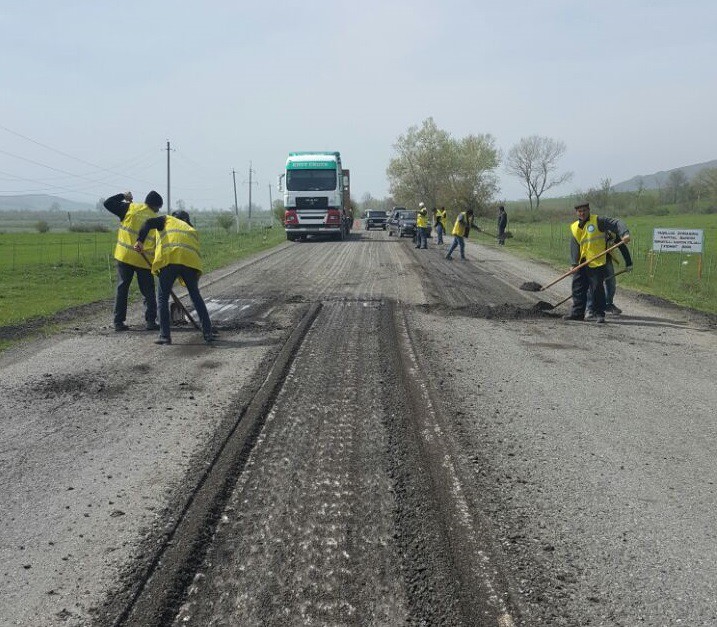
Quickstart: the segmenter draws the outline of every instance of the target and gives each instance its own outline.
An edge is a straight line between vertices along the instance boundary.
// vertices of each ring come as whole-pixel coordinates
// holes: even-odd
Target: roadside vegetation
[[[116,219],[109,230],[77,229],[60,231],[37,232],[34,227],[38,218],[27,211],[24,232],[20,221],[14,221],[13,232],[0,232],[0,284],[4,287],[0,292],[0,327],[19,324],[24,321],[49,317],[62,310],[94,302],[113,299],[116,285],[116,273],[113,254],[116,237]],[[217,223],[214,214],[203,215],[198,212],[193,216],[200,235],[206,272],[229,264],[286,240],[283,229],[269,221],[255,221],[251,227],[245,222],[240,224],[240,230],[228,229]],[[137,290],[132,288],[131,293],[134,298],[140,298]]]

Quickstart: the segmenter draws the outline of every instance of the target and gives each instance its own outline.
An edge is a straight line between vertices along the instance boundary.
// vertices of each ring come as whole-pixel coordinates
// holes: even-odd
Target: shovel
[[[527,291],[543,291],[560,281],[566,278],[595,260],[607,254],[626,242],[620,241],[619,242],[609,247],[605,250],[591,258],[576,266],[547,285],[541,287],[538,283],[532,282],[528,282],[521,285],[520,289]]]
[[[542,300],[537,303],[535,307],[540,310],[545,311],[549,311],[555,309],[566,302],[573,297],[571,293],[570,295],[565,298],[557,303],[553,305],[547,302]],[[627,268],[625,268],[605,278],[608,279],[613,278],[628,271]]]
[[[170,294],[174,302],[177,306],[190,321],[197,330],[202,330],[198,324],[186,308],[181,301],[171,289]],[[143,251],[139,251],[141,255],[150,268],[151,270],[152,264]]]

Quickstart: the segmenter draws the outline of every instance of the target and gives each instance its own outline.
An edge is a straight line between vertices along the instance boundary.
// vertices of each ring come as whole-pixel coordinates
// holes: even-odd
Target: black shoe
[[[606,306],[606,313],[609,314],[617,316],[621,314],[622,310],[616,306],[614,305],[608,305],[610,306]]]
[[[564,315],[563,318],[564,320],[568,320],[583,321],[584,319],[584,315],[574,314],[570,314]]]
[[[597,323],[605,323],[605,317],[603,316],[597,316]]]
[[[203,336],[205,343],[209,344],[215,342],[217,339],[215,335],[213,334],[208,334],[210,335],[205,335]]]
[[[587,312],[587,314],[584,319],[586,320],[584,321],[596,321],[598,317],[594,312]]]
[[[160,325],[155,322],[148,322],[146,325],[146,330],[151,331],[159,330],[160,329]]]
[[[450,255],[446,255],[445,258],[447,260],[452,260],[452,257]]]
[[[158,336],[160,337],[154,342],[155,344],[164,345],[171,345],[172,343],[171,338],[166,337],[162,336]]]
[[[115,324],[114,327],[115,332],[121,332],[129,330],[130,327],[124,323],[118,323],[120,324]]]

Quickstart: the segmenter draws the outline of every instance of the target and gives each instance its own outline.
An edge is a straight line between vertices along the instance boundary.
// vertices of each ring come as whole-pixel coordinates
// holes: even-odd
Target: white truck
[[[353,216],[350,205],[350,192],[349,171],[342,168],[340,152],[325,151],[323,152],[290,152],[286,163],[285,180],[285,189],[280,188],[284,195],[284,206],[285,210],[284,225],[288,241],[294,241],[312,236],[326,236],[340,240],[346,239],[353,224]]]

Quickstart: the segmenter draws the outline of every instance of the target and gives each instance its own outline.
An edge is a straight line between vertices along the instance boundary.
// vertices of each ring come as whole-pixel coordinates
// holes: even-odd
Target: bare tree
[[[567,150],[564,143],[550,138],[534,135],[520,140],[508,153],[506,164],[506,169],[509,174],[520,179],[525,187],[529,199],[531,210],[535,199],[535,209],[539,207],[541,195],[550,189],[569,181],[572,177],[572,172],[566,172],[559,175],[556,172],[559,160]]]

